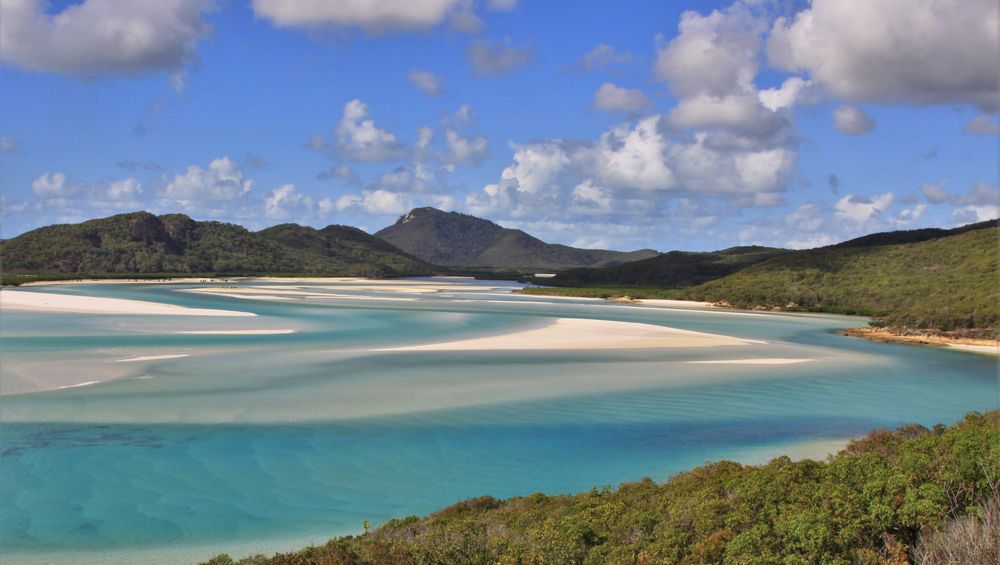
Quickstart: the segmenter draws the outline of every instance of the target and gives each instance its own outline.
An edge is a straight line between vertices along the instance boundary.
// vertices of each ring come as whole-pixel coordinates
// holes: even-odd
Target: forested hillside
[[[426,517],[393,520],[365,534],[334,539],[325,545],[269,558],[258,556],[238,562],[244,565],[337,564],[612,564],[799,563],[904,565],[910,563],[996,563],[1000,555],[1000,505],[1000,410],[983,415],[971,414],[953,427],[905,426],[894,432],[875,431],[825,462],[779,458],[758,467],[723,461],[694,469],[660,484],[649,480],[572,495],[533,495],[500,500],[487,496],[458,503]],[[222,555],[208,562],[212,565],[230,565],[234,560]]]
[[[0,243],[0,256],[4,275],[72,273],[84,275],[97,275],[121,273],[195,273],[258,274],[281,273],[320,274],[351,276],[393,276],[427,274],[434,272],[433,267],[356,228],[334,225],[320,230],[288,223],[255,233],[237,225],[211,221],[199,222],[180,214],[157,216],[143,211],[73,224],[52,225],[31,231]]]
[[[972,333],[971,337],[992,337],[1000,327],[1000,231],[995,220],[949,230],[927,229],[873,234],[827,247],[795,251],[760,248],[733,248],[749,252],[733,254],[733,250],[704,254],[672,252],[652,259],[605,269],[566,271],[551,281],[538,282],[573,288],[527,289],[528,293],[586,296],[629,295],[633,297],[674,298],[726,303],[735,307],[817,311],[876,316],[875,324],[900,329],[926,329]]]

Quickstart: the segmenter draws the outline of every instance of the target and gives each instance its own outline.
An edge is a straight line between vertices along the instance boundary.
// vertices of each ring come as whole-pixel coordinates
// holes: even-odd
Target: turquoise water
[[[999,399],[996,358],[935,348],[880,344],[839,336],[836,331],[864,320],[824,315],[751,314],[695,308],[641,308],[595,302],[511,296],[506,288],[464,288],[426,295],[337,290],[360,298],[259,301],[183,292],[198,285],[89,285],[46,287],[36,289],[254,312],[256,318],[208,318],[18,313],[6,310],[1,320],[4,383],[8,393],[26,390],[39,377],[74,384],[114,373],[116,380],[91,386],[1,396],[0,535],[5,562],[191,562],[226,550],[235,555],[292,548],[404,515],[426,513],[469,496],[572,492],[649,476],[657,479],[721,457],[756,463],[783,452],[855,437],[873,428],[953,422],[969,411],[996,409]],[[640,322],[767,341],[767,345],[609,351],[374,352],[370,349],[459,339],[536,327],[555,316]],[[691,365],[687,361],[756,357],[814,359],[799,365]],[[289,335],[185,335],[172,332],[195,329],[296,329]],[[129,356],[182,353],[190,357],[140,363],[114,363]],[[318,293],[333,291],[318,283],[295,283]],[[289,283],[256,282],[254,286],[289,287]]]

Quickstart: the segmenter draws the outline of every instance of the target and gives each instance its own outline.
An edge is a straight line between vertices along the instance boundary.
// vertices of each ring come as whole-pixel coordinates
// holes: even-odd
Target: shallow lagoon
[[[270,301],[191,293],[196,284],[103,284],[41,287],[37,290],[133,299],[254,312],[255,318],[202,318],[5,312],[1,319],[4,392],[24,391],[31,376],[55,372],[70,385],[96,380],[92,375],[120,377],[101,384],[2,397],[3,447],[0,469],[0,538],[5,559],[14,562],[186,562],[226,551],[235,555],[292,548],[403,515],[428,512],[469,496],[572,492],[649,476],[658,479],[722,457],[757,463],[781,453],[822,454],[836,443],[878,427],[954,422],[969,410],[989,410],[999,405],[996,358],[936,348],[871,343],[837,335],[836,330],[864,322],[840,316],[748,313],[688,307],[659,308],[509,295],[509,284],[460,281],[437,293],[398,293],[325,283],[256,281],[242,286],[298,288],[330,296]],[[538,327],[554,316],[641,322],[765,341],[767,345],[603,351],[470,351],[374,352],[370,349],[455,340]],[[799,365],[704,365],[688,361],[776,357],[813,360]],[[287,335],[187,335],[177,330],[296,329]],[[115,363],[124,357],[184,353],[189,357],[136,363]]]

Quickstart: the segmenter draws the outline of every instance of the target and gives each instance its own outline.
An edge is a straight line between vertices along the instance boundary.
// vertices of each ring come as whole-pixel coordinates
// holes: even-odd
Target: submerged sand
[[[378,349],[373,351],[453,351],[476,350],[589,350],[667,348],[672,347],[707,347],[760,344],[765,342],[720,335],[678,329],[650,324],[590,319],[556,318],[543,327],[497,335],[454,341]]]
[[[225,310],[192,308],[168,304],[125,299],[13,290],[1,290],[0,295],[0,309],[43,312],[128,315],[216,316],[223,317],[254,317],[255,313]]]

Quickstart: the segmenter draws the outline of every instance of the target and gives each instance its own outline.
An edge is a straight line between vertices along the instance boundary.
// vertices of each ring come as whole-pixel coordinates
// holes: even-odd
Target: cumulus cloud
[[[653,214],[657,211],[648,204],[659,195],[692,193],[701,198],[714,197],[727,199],[743,206],[771,206],[781,202],[780,194],[790,180],[795,160],[794,152],[781,147],[734,147],[720,142],[704,131],[690,138],[673,139],[665,135],[661,117],[649,117],[632,124],[621,124],[605,132],[593,143],[552,140],[514,146],[513,162],[502,171],[498,182],[486,185],[482,192],[468,195],[467,206],[479,213],[517,218],[533,217],[543,213],[558,215],[572,210],[572,202],[582,203],[588,195],[598,194],[593,187],[600,187],[602,197],[600,209],[607,211]]]
[[[32,181],[32,192],[42,215],[57,211],[61,213],[72,210],[71,215],[82,215],[86,209],[95,213],[105,213],[141,207],[141,197],[144,192],[143,184],[137,179],[132,177],[101,183],[71,182],[64,172],[46,172]]]
[[[678,34],[673,40],[660,46],[653,71],[656,78],[667,82],[670,89],[680,98],[699,95],[720,96],[753,90],[752,82],[759,66],[758,57],[762,23],[749,12],[742,3],[737,3],[722,11],[716,10],[705,16],[690,10],[682,14]]]
[[[951,216],[952,221],[959,223],[979,222],[1000,217],[1000,187],[990,185],[984,182],[972,182],[969,193],[963,194],[956,194],[952,196],[950,203],[955,207]]]
[[[333,211],[335,204],[333,200],[329,198],[318,199],[298,191],[294,184],[288,183],[268,192],[264,198],[264,213],[267,218],[273,220],[281,220],[292,219],[298,221],[318,215],[327,216]]]
[[[921,191],[927,201],[933,204],[938,204],[946,202],[950,199],[950,193],[939,184],[924,183],[921,188]]]
[[[251,190],[254,182],[246,177],[236,161],[226,156],[211,160],[208,166],[190,165],[184,173],[175,175],[159,192],[160,205],[166,207],[179,206],[185,210],[192,211],[215,208],[221,205],[229,205],[244,198]]]
[[[619,52],[613,46],[602,43],[596,46],[582,57],[579,64],[580,68],[587,70],[591,70],[610,66],[618,64],[625,64],[631,62],[632,58],[630,52]]]
[[[837,201],[834,207],[836,220],[849,222],[858,227],[866,226],[872,219],[879,219],[882,215],[893,203],[896,197],[891,193],[886,193],[871,198],[859,195],[847,195]]]
[[[798,103],[807,103],[815,101],[816,94],[811,81],[794,76],[786,79],[780,87],[762,90],[758,92],[758,99],[765,108],[774,111],[792,107]]]
[[[980,114],[971,119],[963,128],[965,132],[974,134],[991,135],[995,136],[1000,134],[1000,123],[997,119],[997,115]]]
[[[841,133],[847,135],[859,135],[867,133],[874,129],[875,125],[874,120],[859,108],[852,106],[841,106],[834,111],[834,125],[836,130]]]
[[[607,112],[614,112],[631,113],[643,109],[649,105],[649,101],[640,89],[628,89],[606,82],[599,87],[594,96],[592,107],[599,110]]]
[[[375,125],[374,121],[370,118],[368,106],[358,99],[354,99],[345,104],[342,117],[336,129],[337,144],[336,149],[338,153],[345,157],[360,161],[375,162],[396,159],[403,155],[404,149],[394,134]]]
[[[66,197],[74,191],[74,187],[68,186],[66,181],[67,177],[65,173],[61,172],[49,173],[47,172],[32,181],[32,191],[36,197],[41,198]]]
[[[431,96],[435,96],[441,93],[441,84],[440,80],[437,76],[430,72],[418,69],[411,69],[407,74],[407,81],[414,87]]]
[[[111,75],[133,75],[155,71],[179,71],[196,56],[196,43],[212,31],[202,15],[214,5],[210,0],[159,0],[155,2],[137,2],[130,0],[89,0],[71,5],[56,13],[47,12],[48,3],[40,0],[4,0],[0,27],[0,57],[3,61],[30,70],[53,72],[85,77],[101,77]]]
[[[996,70],[1000,64],[1000,46],[997,31],[1000,21],[996,0],[886,0],[863,2],[845,2],[841,0],[814,0],[809,7],[790,18],[778,18],[774,24],[768,44],[769,61],[786,70],[807,72],[812,79],[834,95],[851,102],[926,104],[968,103],[987,111],[997,110]]]
[[[448,129],[445,133],[445,139],[449,152],[446,158],[447,161],[454,164],[480,163],[486,157],[488,150],[488,139],[480,135],[468,137],[463,137],[454,130]]]
[[[470,45],[467,54],[472,65],[473,73],[477,76],[494,76],[507,74],[518,67],[528,64],[532,58],[532,52],[530,48],[516,48],[496,42],[477,42]]]
[[[407,194],[381,189],[365,190],[358,194],[351,194],[343,195],[335,201],[335,208],[340,211],[348,211],[377,216],[396,216],[415,207],[426,206],[432,206],[442,209],[449,210],[454,208],[454,201],[452,197],[445,195],[427,195]]]
[[[299,28],[325,28],[359,29],[370,34],[381,34],[427,30],[455,17],[470,13],[467,0],[354,0],[347,2],[333,2],[321,0],[253,0],[252,4],[255,15],[268,20],[278,27]]]

